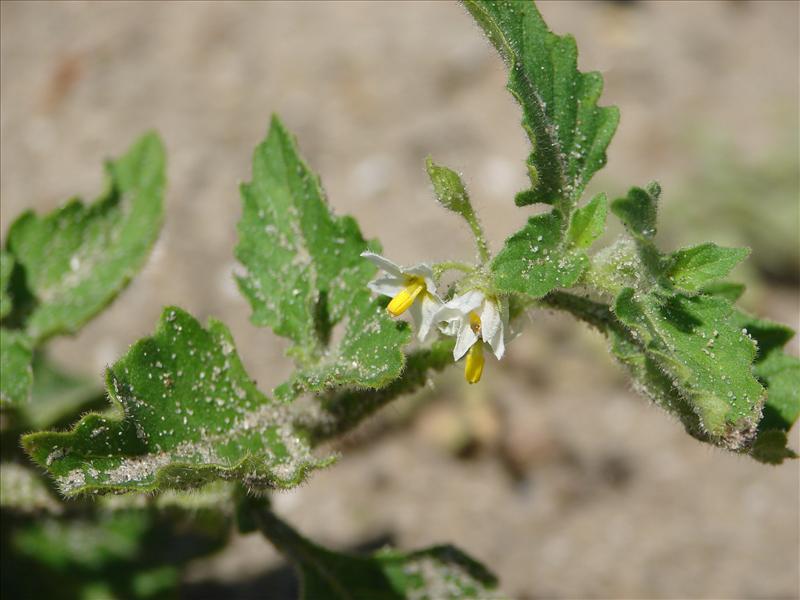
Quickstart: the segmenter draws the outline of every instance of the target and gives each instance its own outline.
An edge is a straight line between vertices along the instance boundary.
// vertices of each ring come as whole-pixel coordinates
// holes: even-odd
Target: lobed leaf
[[[506,62],[509,70],[508,89],[520,104],[523,112],[522,123],[534,147],[528,161],[532,188],[517,195],[517,205],[525,205],[540,202],[554,204],[568,218],[590,179],[606,163],[606,149],[616,129],[619,119],[617,107],[601,107],[596,104],[602,92],[603,80],[598,72],[583,73],[577,70],[577,50],[574,38],[570,35],[558,36],[549,30],[533,1],[505,0],[464,0],[464,4]]]
[[[611,205],[611,210],[623,223],[631,235],[638,240],[650,240],[655,237],[658,205],[662,189],[658,183],[653,182],[644,188],[635,187],[631,188],[625,197],[614,200]]]
[[[288,390],[317,390],[337,383],[378,387],[398,376],[403,366],[402,346],[409,342],[410,334],[404,324],[391,321],[377,301],[371,300],[366,290],[367,283],[375,273],[375,267],[359,255],[366,250],[379,251],[379,244],[364,240],[355,221],[349,217],[335,217],[329,209],[318,179],[299,156],[295,142],[277,118],[273,118],[267,138],[254,152],[252,181],[241,186],[244,208],[238,227],[240,239],[235,255],[248,271],[237,279],[241,290],[253,308],[252,321],[258,325],[271,327],[277,334],[289,338],[294,344],[290,352],[298,361],[300,369],[291,382],[279,389],[283,397],[292,396]],[[344,340],[329,348],[333,327],[346,323]]]
[[[616,316],[632,333],[656,368],[668,378],[679,394],[691,407],[698,419],[700,431],[693,431],[694,422],[686,423],[691,433],[733,450],[746,449],[754,440],[765,396],[764,389],[750,372],[757,348],[751,339],[731,324],[732,306],[725,299],[708,296],[661,295],[657,293],[637,294],[628,287],[617,297],[614,309]]]
[[[257,524],[264,534],[296,567],[301,580],[301,598],[308,600],[353,600],[357,599],[384,600],[443,600],[461,598],[498,598],[492,591],[498,585],[495,576],[479,563],[453,546],[436,546],[408,553],[387,549],[366,557],[334,552],[318,545],[305,538],[268,510],[262,510],[254,515]]]
[[[211,319],[207,331],[189,314],[175,307],[165,309],[155,334],[136,343],[125,356],[106,371],[108,393],[121,414],[118,419],[89,413],[70,431],[33,433],[23,437],[23,446],[35,462],[52,474],[64,495],[198,487],[215,479],[237,479],[256,487],[291,487],[303,481],[308,471],[331,462],[314,458],[304,435],[294,429],[285,406],[261,395],[243,368],[227,327]]]
[[[569,287],[577,281],[588,265],[588,259],[584,251],[566,248],[562,240],[563,217],[558,211],[552,212],[531,217],[524,228],[507,239],[503,248],[491,264],[496,289],[503,293],[519,293],[535,298],[542,297],[558,287]]]
[[[164,149],[156,134],[148,134],[135,143],[122,158],[107,165],[109,180],[108,192],[88,207],[76,199],[45,217],[38,217],[32,211],[22,214],[10,228],[7,247],[24,270],[26,284],[35,297],[35,304],[26,322],[26,329],[36,345],[54,334],[74,332],[106,306],[126,285],[143,264],[159,232],[163,217],[163,193],[165,182]]]

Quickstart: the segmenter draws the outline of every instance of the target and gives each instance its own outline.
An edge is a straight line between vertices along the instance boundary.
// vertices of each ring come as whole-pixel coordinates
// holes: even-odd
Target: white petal
[[[492,337],[487,340],[484,338],[492,349],[495,356],[498,360],[503,357],[505,350],[505,337],[503,328],[501,324]]]
[[[418,329],[418,338],[421,342],[425,342],[429,338],[433,328],[434,320],[442,304],[440,299],[436,296],[432,294],[425,294],[419,302],[414,303],[413,308],[419,304],[419,320],[417,321]]]
[[[402,268],[396,264],[382,256],[372,252],[366,251],[360,254],[360,256],[367,259],[387,273],[402,278],[403,274]]]
[[[468,317],[468,313],[464,313],[459,309],[451,307],[446,304],[440,306],[434,318],[435,322],[458,322],[463,320]]]
[[[436,288],[433,276],[434,276],[432,269],[426,264],[422,263],[406,269],[401,270],[405,274],[421,277],[425,282],[427,291],[436,294]]]
[[[454,360],[458,360],[465,355],[471,346],[478,341],[478,336],[468,324],[463,324],[458,333],[457,340],[453,353]]]
[[[502,308],[493,300],[487,299],[484,305],[481,315],[481,331],[483,340],[489,344],[498,359],[502,358],[505,350],[504,337],[504,325],[501,312]]]
[[[445,335],[450,336],[456,336],[459,330],[463,323],[463,318],[460,316],[447,320],[439,322],[438,314],[433,321],[438,322],[438,327],[441,332]]]
[[[405,280],[401,278],[391,276],[389,277],[379,278],[368,283],[368,288],[374,292],[383,295],[393,297],[395,296],[406,287]]]
[[[487,298],[483,305],[483,308],[480,315],[482,335],[485,342],[494,336],[498,329],[502,327],[499,309],[496,303]]]
[[[454,309],[463,314],[466,315],[480,307],[481,304],[484,300],[484,294],[477,290],[472,290],[464,294],[455,297],[444,305],[447,308]]]
[[[508,329],[509,323],[509,304],[507,298],[504,298],[500,301],[499,306],[501,319],[504,329]]]

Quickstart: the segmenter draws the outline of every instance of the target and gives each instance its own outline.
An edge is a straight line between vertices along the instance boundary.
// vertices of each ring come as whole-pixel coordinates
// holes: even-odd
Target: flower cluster
[[[456,295],[446,302],[437,294],[433,270],[423,263],[406,269],[373,252],[365,252],[361,255],[372,262],[384,272],[368,285],[372,291],[392,298],[386,309],[394,318],[409,310],[415,324],[419,341],[426,342],[437,330],[443,335],[456,337],[456,343],[453,352],[454,360],[458,361],[466,355],[465,378],[470,383],[477,383],[481,377],[484,365],[484,346],[488,345],[498,360],[503,357],[507,338],[509,313],[507,299],[489,295],[477,288]]]

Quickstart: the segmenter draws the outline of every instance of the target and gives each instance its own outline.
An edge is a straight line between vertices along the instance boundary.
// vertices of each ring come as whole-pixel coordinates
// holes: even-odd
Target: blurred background
[[[512,194],[526,186],[524,159],[529,145],[519,125],[520,111],[505,89],[505,67],[463,9],[452,2],[162,3],[2,2],[0,185],[2,232],[21,210],[49,211],[76,194],[91,200],[101,189],[101,161],[121,153],[143,130],[158,129],[168,148],[167,218],[163,233],[145,270],[112,306],[74,338],[58,338],[52,349],[65,367],[96,377],[134,341],[152,331],[164,304],[178,304],[203,320],[215,315],[231,327],[244,363],[266,392],[291,371],[283,340],[248,324],[249,309],[232,280],[239,204],[237,185],[250,177],[250,153],[265,134],[271,112],[280,114],[312,167],[320,174],[334,210],[356,216],[366,236],[381,238],[387,255],[405,264],[425,259],[470,259],[473,251],[468,229],[435,204],[423,164],[426,155],[463,173],[495,249],[524,222],[529,210],[513,207]],[[599,335],[561,316],[537,313],[502,363],[488,363],[481,385],[467,387],[458,368],[436,378],[424,393],[391,406],[340,444],[344,459],[297,490],[274,496],[277,511],[313,539],[340,550],[392,543],[404,549],[452,541],[493,569],[512,598],[796,598],[800,592],[798,464],[770,467],[694,442],[675,421],[631,391],[622,370],[612,362]],[[662,249],[705,241],[753,247],[753,256],[735,276],[751,285],[743,301],[747,308],[797,327],[800,310],[800,194],[798,143],[800,5],[795,2],[541,2],[541,10],[554,32],[576,35],[582,70],[601,70],[607,84],[602,103],[619,105],[622,119],[605,168],[588,191],[607,191],[612,198],[656,178],[664,187],[659,239]],[[279,555],[259,535],[239,536],[225,551],[189,564],[182,594],[187,598],[280,598],[296,585]]]

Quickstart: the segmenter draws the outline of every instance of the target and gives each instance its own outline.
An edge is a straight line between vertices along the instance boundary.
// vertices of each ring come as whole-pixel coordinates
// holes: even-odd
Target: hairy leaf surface
[[[26,323],[27,331],[36,344],[53,334],[74,332],[101,310],[121,291],[143,264],[159,232],[163,216],[163,193],[165,182],[165,161],[163,145],[155,134],[148,134],[135,143],[122,158],[107,164],[109,181],[108,190],[99,200],[88,206],[75,199],[47,216],[39,217],[32,212],[23,213],[11,227],[8,242],[9,250],[24,269],[27,285],[35,297],[36,304]]]
[[[730,324],[732,308],[725,299],[706,296],[687,297],[682,295],[660,296],[656,294],[638,295],[629,287],[617,298],[614,310],[617,316],[643,345],[651,358],[690,404],[699,418],[701,427],[711,440],[730,449],[745,449],[754,438],[764,399],[764,390],[750,371],[756,350],[753,340]]]
[[[290,352],[298,361],[300,370],[287,386],[295,390],[320,389],[330,385],[349,384],[378,387],[396,377],[403,367],[402,346],[408,342],[410,334],[403,324],[393,322],[377,302],[370,298],[365,286],[375,272],[375,267],[359,255],[365,250],[380,251],[379,244],[364,240],[355,221],[349,217],[336,217],[330,211],[318,178],[300,158],[294,140],[277,119],[273,118],[267,138],[256,150],[253,159],[253,180],[242,187],[244,211],[238,227],[240,240],[235,253],[248,272],[238,278],[240,288],[253,309],[252,322],[267,327],[295,342]],[[332,330],[338,323],[344,323],[345,336],[336,346],[329,346]]]
[[[492,263],[495,286],[499,292],[525,294],[534,298],[539,298],[559,287],[569,287],[575,283],[588,265],[588,260],[585,252],[568,248],[562,240],[562,230],[563,218],[558,211],[548,213],[531,217],[524,228],[509,238]]]
[[[212,320],[206,330],[190,315],[177,308],[166,308],[154,337],[141,340],[106,372],[108,392],[122,415],[117,419],[96,414],[85,415],[72,431],[35,433],[23,437],[24,447],[37,463],[49,470],[64,494],[197,487],[214,479],[239,479],[254,487],[291,487],[302,481],[309,470],[330,462],[313,458],[305,438],[292,427],[285,406],[262,396],[246,373],[236,353],[230,333],[224,325]]]
[[[568,219],[590,178],[606,163],[606,149],[616,129],[619,119],[617,107],[601,107],[597,105],[603,86],[602,76],[597,72],[583,73],[577,70],[577,48],[572,35],[559,36],[551,33],[533,1],[497,0],[464,0],[464,4],[504,59],[509,69],[508,89],[520,104],[523,112],[522,122],[534,148],[528,160],[532,188],[516,196],[518,205],[540,202],[555,204]]]
[[[667,259],[667,276],[677,287],[689,291],[699,291],[704,286],[727,276],[734,267],[748,256],[750,252],[748,248],[732,248],[720,247],[713,243],[705,243],[700,245],[682,249],[671,254]]]
[[[597,194],[586,206],[577,209],[573,215],[568,232],[568,237],[571,244],[578,248],[588,248],[605,230],[608,205],[606,194]]]

